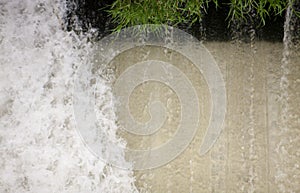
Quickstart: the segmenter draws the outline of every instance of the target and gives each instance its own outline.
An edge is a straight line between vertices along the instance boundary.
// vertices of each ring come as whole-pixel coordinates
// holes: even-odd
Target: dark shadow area
[[[104,1],[86,0],[75,0],[75,4],[69,4],[70,11],[66,14],[65,23],[66,21],[66,29],[69,30],[81,31],[85,32],[92,28],[97,29],[98,31],[98,37],[101,38],[111,33],[115,25],[111,23],[111,18],[107,12],[110,4],[112,4],[113,0]],[[237,30],[234,25],[229,26],[228,21],[226,18],[230,9],[226,5],[227,1],[224,1],[217,9],[214,4],[210,4],[208,9],[204,15],[202,22],[197,22],[191,26],[187,24],[181,24],[177,27],[193,35],[199,39],[209,41],[231,41],[233,38],[233,33]],[[256,39],[259,40],[281,42],[283,38],[283,33],[284,19],[283,15],[279,16],[272,15],[266,19],[266,25],[256,29]],[[239,26],[239,39],[248,43],[249,39],[249,28],[250,24],[247,24]]]
[[[271,16],[266,19],[266,25],[257,29],[257,38],[258,40],[273,41],[281,41],[283,40],[284,28],[284,17],[282,16],[273,16],[275,15]],[[285,15],[284,13],[283,15]]]
[[[111,0],[102,1],[100,0],[67,0],[69,10],[66,14],[65,20],[66,24],[66,28],[68,31],[73,30],[77,32],[86,32],[92,28],[97,29],[99,38],[101,38],[109,34],[115,26],[110,22],[111,19],[107,12],[109,6],[115,1]]]

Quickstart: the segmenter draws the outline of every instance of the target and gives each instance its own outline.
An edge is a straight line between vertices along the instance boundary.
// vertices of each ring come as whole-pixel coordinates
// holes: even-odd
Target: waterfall
[[[288,90],[289,84],[288,76],[290,72],[289,67],[291,46],[292,42],[291,26],[292,14],[292,6],[293,6],[291,1],[289,1],[289,5],[286,12],[284,27],[283,50],[281,64],[280,68],[281,70],[280,87],[279,85],[280,93],[280,108],[279,125],[278,123],[279,128],[278,132],[280,137],[280,141],[276,145],[276,152],[279,156],[275,162],[276,166],[276,172],[275,181],[277,188],[280,192],[286,192],[288,188],[287,185],[287,181],[283,178],[287,178],[288,172],[286,169],[286,164],[288,163],[288,159],[287,155],[288,153],[286,150],[287,143],[289,143],[287,137],[289,129],[289,118],[288,120],[289,112],[289,94]]]
[[[282,76],[280,82],[281,97],[282,107],[281,122],[282,120],[282,128],[280,128],[284,131],[288,130],[287,119],[288,110],[289,108],[288,103],[289,95],[288,97],[288,92],[289,82],[287,77],[289,73],[288,65],[289,63],[290,49],[292,42],[292,37],[290,27],[291,29],[292,9],[292,5],[290,0],[290,4],[286,12],[286,14],[284,26],[284,31],[283,46],[284,44],[283,53],[283,57],[281,63]]]
[[[0,152],[0,192],[136,192],[132,171],[118,169],[107,165],[102,161],[98,159],[87,149],[76,131],[76,123],[73,116],[72,97],[74,79],[78,66],[91,62],[91,57],[93,53],[93,44],[88,41],[90,35],[77,35],[72,31],[64,31],[64,18],[68,7],[73,6],[63,1],[39,0],[1,0],[0,5],[0,90],[0,141],[1,145]],[[109,88],[103,83],[99,83],[98,87],[102,87],[106,93],[110,92]],[[104,122],[104,128],[115,128],[112,122]]]

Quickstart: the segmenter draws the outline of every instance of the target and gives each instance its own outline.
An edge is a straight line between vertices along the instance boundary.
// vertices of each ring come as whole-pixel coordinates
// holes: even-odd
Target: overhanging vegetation
[[[165,24],[175,26],[181,23],[192,25],[197,21],[201,21],[202,17],[206,14],[209,6],[215,6],[217,10],[220,6],[228,8],[228,14],[226,19],[230,25],[233,21],[251,23],[254,18],[259,25],[264,25],[266,18],[271,16],[282,15],[288,7],[293,5],[296,0],[230,0],[226,1],[216,0],[116,0],[109,7],[108,11],[112,18],[112,20],[116,25],[115,31],[118,31],[125,27],[146,24]],[[294,14],[300,17],[300,13],[293,9]]]

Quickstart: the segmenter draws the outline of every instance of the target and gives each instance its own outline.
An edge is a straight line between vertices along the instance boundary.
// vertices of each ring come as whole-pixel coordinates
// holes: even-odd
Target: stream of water
[[[300,89],[300,51],[293,47],[292,29],[296,29],[291,4],[287,9],[285,18],[283,43],[259,41],[254,22],[243,29],[233,29],[232,42],[207,41],[208,33],[202,20],[200,25],[201,39],[204,43],[203,47],[192,48],[182,44],[186,53],[201,49],[210,54],[191,56],[205,60],[206,55],[212,55],[223,77],[226,88],[227,112],[223,131],[209,134],[206,151],[200,155],[198,151],[206,135],[213,104],[208,81],[217,80],[215,72],[206,77],[202,69],[197,69],[192,61],[183,55],[169,49],[176,38],[181,39],[172,31],[167,31],[162,42],[163,49],[159,46],[146,46],[139,48],[131,48],[121,53],[113,50],[104,51],[97,47],[98,43],[96,39],[97,29],[81,30],[81,21],[74,14],[68,14],[78,7],[77,0],[1,0],[0,5],[0,192],[6,193],[21,192],[67,192],[140,193],[223,192],[300,192],[300,147],[299,117]],[[114,95],[112,85],[119,76],[133,65],[139,62],[143,65],[142,60],[156,61],[165,72],[160,78],[168,78],[172,69],[167,62],[172,63],[195,89],[195,96],[187,102],[198,99],[199,105],[198,127],[192,140],[176,159],[147,170],[134,171],[125,151],[118,152],[117,162],[129,167],[121,169],[98,158],[88,146],[92,141],[85,142],[76,127],[85,125],[77,122],[73,106],[77,99],[74,93],[75,80],[81,73],[100,72],[97,83],[93,78],[80,82],[84,92],[89,85],[96,85],[95,93],[98,125],[101,130],[91,134],[100,145],[103,152],[111,152],[115,150],[109,143],[150,150],[141,157],[141,165],[148,163],[155,148],[173,138],[182,118],[180,100],[176,94],[176,89],[172,89],[158,81],[150,82],[147,76],[152,73],[150,64],[143,72],[143,81],[136,86],[128,99],[128,107],[132,116],[142,122],[152,118],[149,112],[152,100],[160,101],[166,107],[164,116],[158,111],[157,116],[162,123],[162,128],[148,136],[130,136],[119,131],[118,116],[115,110],[118,102]],[[109,53],[112,60],[107,66],[99,66],[95,71],[96,61],[101,53]],[[246,30],[251,43],[242,43],[239,38]],[[191,121],[196,112],[187,111],[185,119]],[[142,37],[131,45],[142,45],[147,40]],[[74,28],[66,30],[71,19]],[[120,81],[121,88],[130,83]],[[82,111],[79,115],[85,118],[86,112]],[[171,80],[180,77],[178,72]],[[184,81],[177,81],[176,86]],[[87,68],[79,70],[82,65]],[[165,62],[160,64],[157,60]]]
[[[77,35],[72,31],[68,32],[64,30],[64,21],[67,8],[73,6],[63,1],[31,0],[1,0],[0,5],[0,119],[0,192],[113,192],[137,192],[133,184],[134,180],[131,170],[122,170],[107,165],[89,152],[80,138],[76,131],[76,125],[73,114],[72,101],[72,96],[75,72],[79,65],[89,64],[93,51],[93,45],[87,41],[89,34]],[[105,94],[110,92],[104,81],[100,86]],[[113,128],[113,122],[103,122],[105,128]],[[107,102],[108,109],[112,109]],[[113,116],[108,119],[114,120]]]

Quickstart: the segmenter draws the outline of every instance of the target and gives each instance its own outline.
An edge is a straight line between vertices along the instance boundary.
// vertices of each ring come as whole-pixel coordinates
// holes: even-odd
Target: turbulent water
[[[183,154],[171,162],[154,170],[134,171],[119,169],[100,160],[89,150],[77,131],[73,107],[74,97],[74,81],[77,77],[80,65],[93,66],[93,58],[96,48],[90,40],[94,33],[80,33],[80,25],[76,17],[68,19],[78,25],[75,32],[65,30],[66,16],[76,5],[69,0],[0,0],[0,192],[25,192],[42,193],[53,192],[88,193],[92,192],[117,193],[148,192],[299,192],[300,170],[299,161],[300,153],[299,149],[300,139],[299,120],[300,84],[299,45],[296,50],[291,50],[293,30],[298,26],[293,26],[291,6],[286,15],[284,38],[283,44],[257,41],[258,35],[253,26],[246,32],[250,34],[250,44],[235,42],[205,42],[205,45],[215,58],[226,82],[227,101],[227,112],[224,131],[210,152],[202,156],[198,155],[199,150],[209,118],[209,91],[202,75],[188,62],[176,56],[179,62],[173,62],[195,82],[201,105],[201,126],[194,140]],[[139,112],[140,105],[148,101],[146,93],[155,91],[153,96],[163,99],[171,112],[165,129],[151,139],[142,141],[127,140],[129,147],[156,145],[162,141],[171,138],[179,116],[175,94],[156,84],[145,84],[144,93],[139,90],[135,93],[138,100],[131,105],[142,121],[145,114]],[[116,134],[117,127],[115,110],[110,84],[98,77],[97,117],[104,132],[108,137],[107,141],[121,143]],[[119,55],[114,62],[121,61],[113,73],[119,72],[132,65],[138,56],[133,50],[129,58],[125,52]],[[157,57],[169,56],[169,52],[161,52],[162,56],[157,52]],[[238,37],[240,32],[236,30],[232,38]],[[171,36],[166,39],[166,43],[173,41]],[[120,162],[128,162],[120,155]],[[112,75],[108,73],[100,77]]]
[[[0,192],[129,192],[135,192],[134,181],[131,171],[118,169],[109,166],[92,155],[87,149],[76,132],[76,126],[73,114],[72,101],[73,82],[77,67],[90,61],[93,45],[87,42],[87,36],[83,35],[79,36],[72,32],[63,31],[64,14],[68,6],[65,2],[36,0],[1,0],[0,5],[0,132]],[[108,127],[117,128],[112,125],[104,125]],[[104,93],[110,93],[107,89]]]

